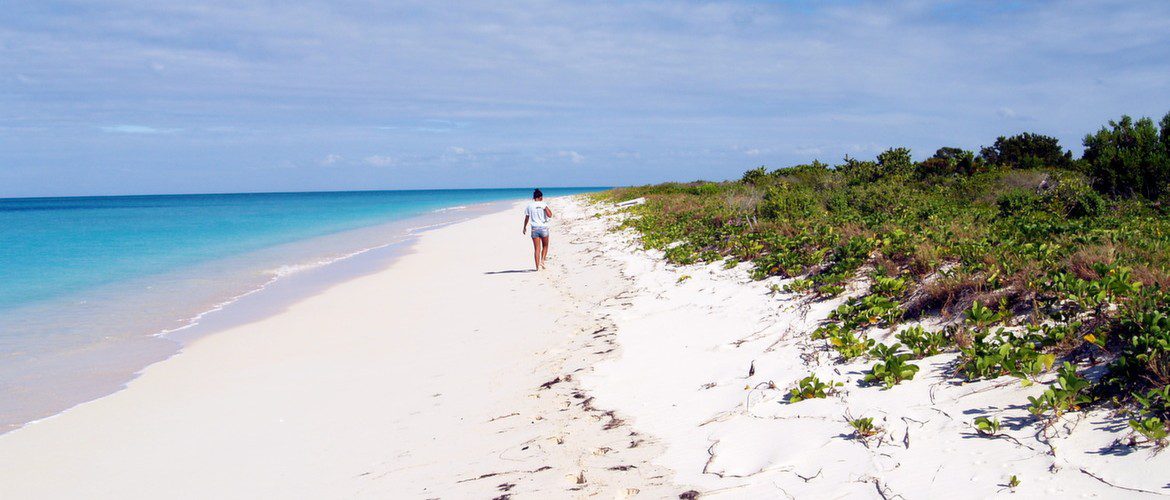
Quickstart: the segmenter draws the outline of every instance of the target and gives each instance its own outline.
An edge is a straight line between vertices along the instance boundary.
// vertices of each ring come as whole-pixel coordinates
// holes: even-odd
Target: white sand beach
[[[585,261],[588,256],[568,235],[555,234],[549,272],[526,272],[531,264],[531,242],[522,233],[520,207],[424,233],[411,252],[383,271],[335,286],[274,316],[199,339],[172,358],[149,367],[124,390],[0,436],[0,498],[491,498],[511,491],[559,496],[645,492],[659,497],[677,489],[664,485],[667,470],[641,465],[657,452],[652,443],[580,394],[574,373],[614,353],[607,321],[594,315],[617,269]]]
[[[812,302],[769,290],[776,280],[752,282],[743,266],[668,266],[652,252],[640,251],[631,233],[612,230],[621,215],[578,199],[552,199],[558,217],[548,272],[528,272],[531,245],[520,229],[520,206],[425,233],[409,254],[382,271],[341,284],[292,305],[279,314],[196,340],[175,357],[149,367],[124,390],[0,436],[0,498],[583,498],[675,498],[694,495],[730,498],[933,498],[1042,497],[1137,498],[1170,495],[1170,454],[1113,445],[1125,432],[1125,419],[1099,411],[1067,416],[1059,425],[1043,430],[1028,420],[1026,397],[1042,389],[1010,378],[960,385],[941,375],[954,355],[927,357],[917,378],[888,390],[858,384],[868,364],[835,364],[808,332],[841,301]],[[788,403],[783,395],[809,372],[844,384],[827,399]],[[995,415],[1005,423],[1003,437],[980,437],[969,424],[978,415]],[[873,417],[879,434],[865,441],[852,437],[845,415]]]

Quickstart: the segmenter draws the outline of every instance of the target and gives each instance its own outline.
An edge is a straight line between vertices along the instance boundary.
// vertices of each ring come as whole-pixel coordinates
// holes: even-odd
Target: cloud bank
[[[729,178],[760,164],[775,166],[872,154],[886,146],[907,145],[921,158],[944,144],[976,149],[1003,134],[1032,131],[1053,135],[1078,151],[1081,136],[1123,113],[1160,116],[1170,109],[1170,4],[1161,0],[1034,2],[933,1],[865,2],[469,2],[453,7],[432,2],[287,2],[268,4],[103,1],[90,3],[21,1],[0,23],[0,178],[0,196],[117,193],[614,184]],[[292,175],[271,176],[274,165],[300,165]],[[71,178],[68,186],[47,180]]]

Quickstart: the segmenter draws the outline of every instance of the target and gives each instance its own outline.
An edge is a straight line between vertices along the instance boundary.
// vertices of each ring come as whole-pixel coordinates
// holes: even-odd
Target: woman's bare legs
[[[547,238],[531,238],[534,246],[534,253],[535,269],[539,271],[542,266],[543,258],[542,253],[544,254],[548,253],[546,249],[542,252],[542,246],[543,240],[547,240]]]
[[[540,257],[540,267],[545,269],[545,260],[546,262],[549,246],[549,236],[545,236],[541,238],[542,244],[542,249]]]

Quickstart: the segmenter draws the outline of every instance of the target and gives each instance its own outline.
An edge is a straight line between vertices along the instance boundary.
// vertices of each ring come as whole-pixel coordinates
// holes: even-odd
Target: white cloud
[[[364,163],[371,166],[382,167],[397,165],[397,159],[393,157],[380,155],[372,155],[364,159]]]
[[[104,126],[100,127],[104,132],[134,134],[168,134],[182,131],[182,129],[176,128],[159,128],[137,125],[115,125],[113,126]]]
[[[345,159],[343,156],[336,154],[329,154],[320,160],[319,164],[323,166],[331,166]]]
[[[584,156],[575,151],[567,150],[561,150],[563,151],[558,151],[557,156],[563,158],[568,158],[572,163],[577,164],[583,163],[585,160]]]
[[[15,191],[39,190],[81,163],[112,169],[129,161],[119,141],[96,141],[93,148],[70,148],[69,131],[86,122],[89,134],[135,134],[167,146],[143,152],[131,161],[169,165],[175,180],[134,179],[139,190],[171,189],[169,182],[190,182],[189,190],[224,189],[206,179],[239,178],[239,189],[257,189],[272,180],[236,174],[247,158],[303,157],[313,166],[325,151],[364,151],[336,164],[394,164],[395,169],[379,173],[405,183],[435,184],[434,164],[472,166],[446,182],[462,185],[513,185],[526,178],[524,162],[590,163],[597,167],[573,179],[604,183],[695,178],[731,178],[765,158],[774,166],[871,154],[893,145],[928,152],[945,145],[976,149],[999,136],[1028,130],[1053,136],[1074,149],[1082,136],[1123,113],[1160,116],[1166,112],[1170,73],[1164,70],[1170,43],[1170,3],[1165,0],[1068,0],[1056,8],[1045,2],[928,1],[854,2],[506,2],[491,0],[450,6],[416,0],[392,3],[297,0],[281,4],[213,1],[204,9],[174,3],[95,0],[91,10],[45,8],[0,32],[10,90],[0,127],[48,127],[57,132],[34,141],[9,141],[4,153],[48,166],[22,173]],[[227,122],[248,132],[201,137],[209,126]],[[609,168],[604,161],[623,158],[614,151],[639,151],[617,162],[626,168]],[[331,187],[329,182],[305,178],[300,188]],[[377,151],[395,151],[391,157],[364,158]],[[172,119],[185,128],[180,131],[162,128]]]

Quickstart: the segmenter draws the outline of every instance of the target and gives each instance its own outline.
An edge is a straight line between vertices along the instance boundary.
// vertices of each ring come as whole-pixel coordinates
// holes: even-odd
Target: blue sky
[[[0,196],[633,184],[673,180],[737,178],[746,168],[871,156],[888,146],[909,146],[922,159],[944,144],[976,149],[1003,134],[1031,131],[1053,135],[1079,154],[1082,135],[1123,114],[1159,117],[1170,109],[1170,2],[1162,0],[1093,1],[687,2],[238,2],[45,1],[19,0],[6,4],[0,31]]]

